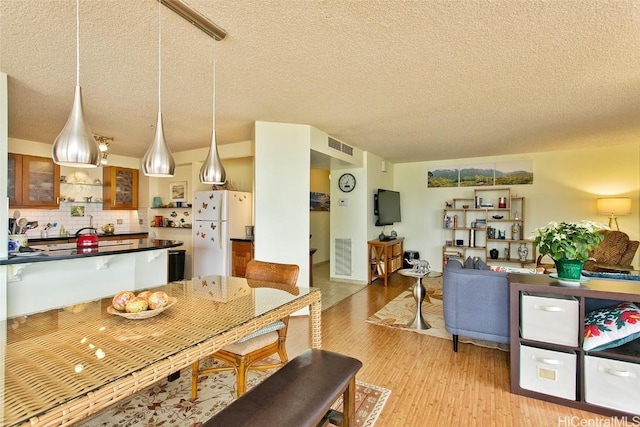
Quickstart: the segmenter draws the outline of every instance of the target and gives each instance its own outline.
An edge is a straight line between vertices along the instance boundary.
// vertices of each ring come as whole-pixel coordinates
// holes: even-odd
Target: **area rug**
[[[388,327],[391,327],[445,339],[452,340],[452,335],[446,331],[444,322],[441,287],[441,282],[435,281],[428,282],[424,282],[427,291],[427,295],[422,305],[422,314],[424,319],[432,327],[427,330],[418,330],[410,328],[406,325],[414,318],[416,310],[416,302],[411,290],[405,291],[373,315],[367,319],[367,322]],[[509,346],[505,344],[469,338],[460,336],[459,342],[472,344],[484,347],[499,349],[505,351],[509,351]]]
[[[119,402],[77,425],[84,427],[116,426],[121,427],[165,427],[169,426],[182,427],[199,427],[206,421],[233,401],[235,394],[235,375],[230,371],[201,377],[197,399],[193,401],[189,399],[191,390],[191,372],[189,367],[181,371],[180,379],[170,382],[164,380],[150,386],[129,398]],[[368,427],[374,426],[390,394],[390,390],[362,382],[357,380],[356,395],[356,413],[355,426]],[[249,371],[247,385],[248,389],[258,384],[276,370],[269,371]],[[341,397],[332,407],[337,410],[343,409]],[[209,365],[216,362],[203,362]]]

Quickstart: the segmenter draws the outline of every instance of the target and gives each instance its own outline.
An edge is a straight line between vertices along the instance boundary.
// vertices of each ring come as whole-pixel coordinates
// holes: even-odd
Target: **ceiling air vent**
[[[330,137],[328,137],[328,145],[329,147],[339,151],[341,151],[341,143],[338,141]]]
[[[349,156],[353,156],[353,147],[349,146],[345,144],[342,144],[342,152],[349,155]]]
[[[353,156],[353,147],[347,145],[337,140],[330,137],[328,137],[328,146],[331,148],[346,154],[350,156]]]

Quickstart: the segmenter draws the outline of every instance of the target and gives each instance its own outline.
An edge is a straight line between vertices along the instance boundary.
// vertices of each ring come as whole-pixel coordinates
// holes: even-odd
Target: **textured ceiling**
[[[342,141],[396,163],[597,146],[640,141],[640,1],[575,0],[523,1],[406,1],[186,0],[187,4],[229,32],[227,38],[216,44],[216,126],[219,144],[250,140],[255,120],[309,124]],[[153,0],[80,0],[80,76],[86,116],[93,133],[116,138],[109,152],[141,158],[152,139],[158,106],[158,3]],[[9,75],[9,137],[51,143],[62,128],[70,112],[75,82],[75,0],[0,0],[0,70]],[[213,40],[162,6],[162,107],[166,137],[173,152],[208,146],[212,124],[212,86]]]

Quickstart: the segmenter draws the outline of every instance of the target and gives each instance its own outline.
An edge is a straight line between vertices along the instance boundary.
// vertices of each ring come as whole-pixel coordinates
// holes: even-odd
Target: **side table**
[[[413,269],[400,269],[398,273],[405,276],[417,278],[416,282],[412,288],[414,298],[415,298],[417,307],[415,316],[413,320],[406,324],[410,328],[420,330],[426,330],[432,328],[424,319],[421,312],[421,307],[426,295],[426,290],[422,282],[423,277],[437,277],[442,273],[432,272],[419,272]]]

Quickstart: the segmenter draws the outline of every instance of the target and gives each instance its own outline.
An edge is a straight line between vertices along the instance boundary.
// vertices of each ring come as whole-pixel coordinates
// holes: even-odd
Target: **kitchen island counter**
[[[99,241],[98,246],[78,248],[75,243],[55,243],[44,245],[34,245],[36,249],[32,252],[26,252],[10,253],[7,258],[0,259],[0,265],[6,265],[30,263],[55,261],[100,256],[121,254],[154,250],[175,248],[183,245],[183,241],[152,239],[145,238],[140,239],[104,240]]]

